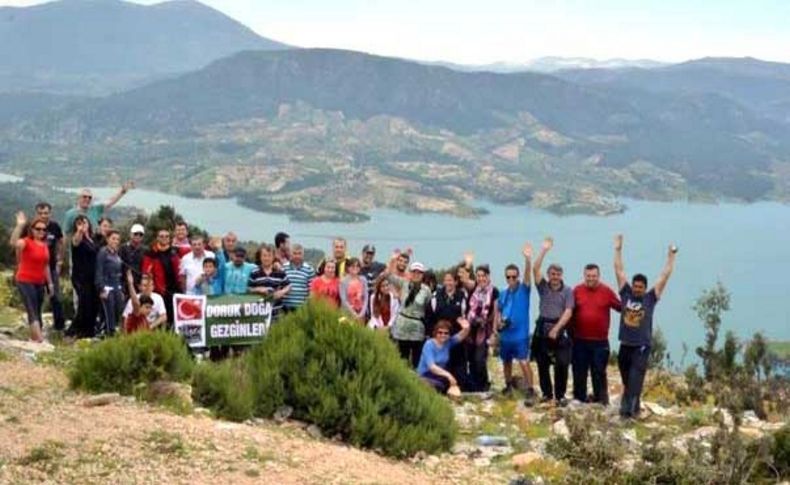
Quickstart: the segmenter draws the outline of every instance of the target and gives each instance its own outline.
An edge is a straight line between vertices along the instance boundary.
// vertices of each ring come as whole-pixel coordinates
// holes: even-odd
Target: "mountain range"
[[[409,210],[475,214],[474,199],[530,204],[561,212],[609,213],[623,209],[618,196],[668,200],[677,198],[788,199],[790,195],[790,65],[749,59],[711,58],[670,65],[648,63],[543,72],[496,72],[446,67],[343,50],[291,48],[257,36],[240,24],[193,1],[177,1],[146,7],[113,0],[69,0],[12,12],[68,10],[80,20],[86,38],[97,38],[108,27],[91,28],[99,17],[130,25],[124,32],[147,31],[148,41],[120,36],[111,48],[135,51],[141,43],[157,55],[133,57],[116,64],[99,60],[113,49],[107,48],[78,60],[63,60],[69,34],[56,30],[58,49],[41,33],[28,32],[30,58],[0,76],[0,140],[0,170],[40,176],[59,182],[79,172],[81,183],[102,183],[129,175],[144,184],[197,196],[237,196],[250,207],[286,212],[304,219],[359,220],[369,208],[386,206]],[[58,73],[93,76],[105,83],[98,98],[85,91],[61,89],[69,83],[53,73],[47,90],[35,74],[49,56]],[[108,84],[123,85],[122,79],[137,79],[112,94]],[[127,15],[140,19],[137,23],[122,21]],[[178,62],[167,59],[191,51]],[[0,40],[11,31],[0,26]],[[179,21],[164,15],[177,10]],[[27,75],[35,79],[27,83],[18,80]],[[189,49],[204,43],[214,47]]]
[[[18,89],[82,95],[101,95],[143,84],[151,80],[200,68],[217,59],[245,49],[282,49],[288,46],[260,36],[240,23],[209,7],[193,0],[174,0],[148,6],[117,0],[63,0],[27,7],[0,7],[0,91]]]

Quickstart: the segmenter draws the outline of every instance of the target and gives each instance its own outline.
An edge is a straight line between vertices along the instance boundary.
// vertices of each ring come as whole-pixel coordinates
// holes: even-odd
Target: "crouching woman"
[[[468,320],[459,317],[458,322],[461,327],[460,331],[451,337],[450,333],[452,326],[451,322],[445,319],[441,320],[434,326],[432,338],[428,339],[423,346],[422,352],[417,370],[421,378],[439,392],[446,394],[450,388],[457,388],[458,384],[456,379],[447,369],[450,357],[450,349],[464,340],[469,332],[470,326]]]

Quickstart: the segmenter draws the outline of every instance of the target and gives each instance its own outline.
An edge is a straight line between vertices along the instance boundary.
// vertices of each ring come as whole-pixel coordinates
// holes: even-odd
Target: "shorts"
[[[514,360],[523,361],[528,360],[529,356],[529,339],[523,339],[525,340],[509,341],[502,341],[499,343],[501,360],[506,363],[511,362]]]

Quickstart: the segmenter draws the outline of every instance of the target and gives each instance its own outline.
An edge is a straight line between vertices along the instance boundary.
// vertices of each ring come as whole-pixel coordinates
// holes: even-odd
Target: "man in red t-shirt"
[[[620,300],[611,288],[600,282],[600,268],[594,264],[588,264],[584,270],[584,283],[577,285],[573,292],[575,304],[574,315],[572,360],[573,372],[573,398],[582,402],[587,402],[587,376],[591,373],[594,401],[608,406],[608,394],[606,372],[610,351],[608,338],[610,322],[610,310],[621,311]]]

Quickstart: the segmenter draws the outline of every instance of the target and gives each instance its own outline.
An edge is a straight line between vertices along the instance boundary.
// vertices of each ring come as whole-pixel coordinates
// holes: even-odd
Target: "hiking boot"
[[[558,399],[556,405],[559,407],[563,408],[568,406],[569,402],[565,397]]]
[[[503,396],[507,397],[511,397],[513,393],[514,389],[514,388],[511,383],[506,384],[506,385],[501,392]]]

